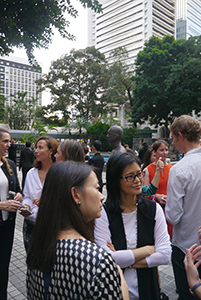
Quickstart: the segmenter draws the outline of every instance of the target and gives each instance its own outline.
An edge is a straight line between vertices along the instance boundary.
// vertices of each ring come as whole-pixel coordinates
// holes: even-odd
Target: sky
[[[64,54],[68,54],[71,49],[83,49],[87,47],[87,27],[88,23],[87,18],[87,9],[84,9],[80,3],[80,2],[74,0],[73,6],[79,11],[79,15],[76,19],[71,17],[67,13],[66,19],[70,21],[70,25],[68,29],[70,33],[76,36],[76,41],[71,41],[64,39],[60,36],[58,32],[54,31],[54,35],[52,39],[52,43],[47,50],[43,49],[37,49],[33,52],[37,60],[42,67],[42,72],[47,73],[49,69],[51,62],[59,58]],[[26,53],[24,49],[19,49],[15,48],[13,55],[18,57],[27,58]],[[44,92],[42,96],[42,105],[47,105],[50,98],[50,93]]]

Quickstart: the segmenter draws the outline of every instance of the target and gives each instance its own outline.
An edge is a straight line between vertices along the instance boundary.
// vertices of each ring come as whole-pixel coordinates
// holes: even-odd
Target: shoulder
[[[26,177],[27,175],[29,179],[30,175],[31,177],[35,176],[34,177],[38,175],[38,169],[33,167],[34,168],[32,168],[28,171]]]
[[[138,207],[139,211],[143,212],[144,214],[149,215],[155,216],[156,210],[156,203],[145,198],[141,196],[139,196],[138,199]]]

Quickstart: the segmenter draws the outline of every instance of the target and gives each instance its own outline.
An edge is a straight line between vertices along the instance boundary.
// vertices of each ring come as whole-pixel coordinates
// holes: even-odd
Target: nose
[[[100,196],[100,200],[101,202],[105,199],[104,195],[100,192],[99,191]]]

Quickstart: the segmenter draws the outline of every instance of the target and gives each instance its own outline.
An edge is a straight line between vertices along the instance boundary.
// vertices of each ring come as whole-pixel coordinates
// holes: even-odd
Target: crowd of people
[[[93,141],[91,149],[94,157],[89,156],[90,147],[87,143],[82,144],[74,140],[65,140],[61,142],[47,136],[39,137],[35,145],[35,152],[30,149],[31,144],[27,141],[25,149],[21,151],[19,171],[22,167],[23,177],[21,189],[17,176],[16,161],[7,158],[10,142],[10,135],[7,130],[0,128],[0,236],[1,243],[0,252],[0,299],[7,300],[8,273],[13,241],[16,215],[17,210],[24,218],[23,232],[24,244],[27,255],[27,300],[46,299],[104,299],[157,300],[169,298],[161,291],[158,266],[172,263],[179,300],[201,299],[201,245],[201,204],[200,200],[201,188],[201,148],[200,144],[201,128],[200,122],[189,116],[183,115],[176,119],[170,127],[171,137],[176,148],[184,157],[173,166],[167,162],[169,144],[163,140],[159,140],[150,145],[145,141],[139,153],[130,149],[128,145],[121,146],[123,134],[122,128],[115,125],[108,130],[107,138],[113,149],[106,166],[106,185],[107,195],[105,200],[102,193],[103,187],[102,173],[105,162],[101,154],[101,141]]]

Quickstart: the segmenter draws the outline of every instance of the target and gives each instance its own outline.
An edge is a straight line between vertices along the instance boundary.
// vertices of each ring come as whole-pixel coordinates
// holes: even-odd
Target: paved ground
[[[17,300],[22,300],[26,299],[26,254],[24,249],[22,233],[23,217],[18,214],[17,216],[15,233],[14,242],[11,260],[10,264],[8,292],[8,300],[14,299]],[[162,291],[166,293],[169,297],[169,300],[177,300],[177,295],[175,291],[175,286],[172,268],[171,264],[167,266],[160,266],[159,269],[160,276],[161,286]],[[18,173],[20,183],[21,181],[21,172]],[[105,195],[105,190],[103,192]]]

